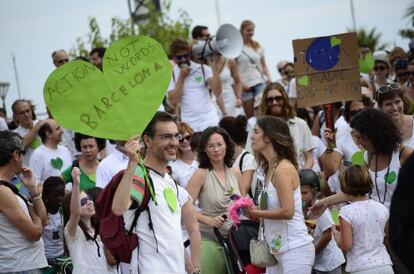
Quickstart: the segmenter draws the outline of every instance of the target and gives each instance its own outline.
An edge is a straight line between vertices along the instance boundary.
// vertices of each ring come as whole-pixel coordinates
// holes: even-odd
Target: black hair
[[[44,181],[43,186],[42,192],[42,196],[45,201],[53,191],[53,190],[60,186],[65,186],[65,182],[63,180],[60,176],[50,176]]]
[[[306,186],[306,185],[316,189],[319,193],[320,189],[320,180],[316,172],[311,169],[303,169],[299,171],[300,185],[302,186]]]
[[[244,146],[246,142],[247,138],[247,133],[246,129],[247,123],[247,119],[244,115],[240,115],[235,118],[230,116],[222,118],[220,122],[219,121],[219,126],[227,131],[231,138],[237,145],[241,145]]]
[[[106,50],[106,48],[100,47],[95,47],[97,48],[93,48],[90,53],[90,56],[94,54],[95,53],[97,53],[100,58],[103,58],[104,54]]]
[[[202,36],[202,31],[208,29],[208,27],[206,26],[198,25],[196,26],[195,26],[192,30],[191,34],[193,39],[197,39]]]
[[[101,138],[89,136],[81,133],[76,132],[74,136],[74,142],[76,150],[81,151],[81,146],[80,144],[82,140],[89,139],[95,139],[96,143],[97,143],[98,151],[99,151],[103,150],[106,146],[106,140]]]
[[[41,139],[42,143],[45,143],[47,140],[47,133],[53,131],[52,128],[48,122],[46,122],[39,128],[38,133],[38,134]]]
[[[73,60],[79,60],[87,62],[89,62],[91,61],[87,58],[83,56],[78,56]]]
[[[213,134],[217,134],[221,135],[226,145],[226,151],[224,161],[225,166],[230,167],[232,166],[234,153],[234,145],[228,133],[223,129],[219,127],[215,126],[213,127],[209,127],[202,132],[201,137],[198,156],[199,160],[199,167],[201,168],[214,169],[205,151],[208,142],[210,138]]]
[[[90,196],[92,199],[94,203],[95,203],[98,196],[103,189],[104,188],[98,187],[93,187],[91,188],[87,190],[86,189],[86,194]]]
[[[191,135],[190,144],[191,150],[198,153],[200,149],[201,136],[202,132],[195,132]]]
[[[356,129],[361,135],[363,137],[367,138],[372,144],[375,150],[374,153],[378,154],[387,155],[391,154],[397,150],[402,141],[399,129],[392,120],[390,116],[383,112],[373,108],[369,108],[361,111],[352,118],[350,124],[351,128]]]
[[[12,158],[13,153],[16,151],[23,151],[23,144],[21,136],[17,133],[11,131],[5,130],[4,131],[0,131],[0,166],[5,166],[9,163]]]
[[[175,117],[170,114],[166,112],[159,111],[155,113],[155,114],[149,123],[144,130],[142,134],[142,137],[146,135],[147,136],[153,138],[155,134],[155,127],[158,122],[172,122],[177,123]],[[146,146],[145,142],[144,143]]]

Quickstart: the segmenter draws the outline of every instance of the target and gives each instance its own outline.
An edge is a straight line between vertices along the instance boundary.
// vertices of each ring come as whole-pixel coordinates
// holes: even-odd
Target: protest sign
[[[357,38],[355,33],[346,33],[330,36],[293,40],[295,72],[298,106],[303,107],[325,104],[334,102],[361,99],[361,92],[358,57]]]
[[[72,61],[56,69],[48,78],[44,87],[44,98],[49,110],[52,114],[54,119],[65,128],[92,136],[117,140],[125,140],[142,132],[161,104],[168,87],[171,77],[171,65],[162,47],[157,41],[145,36],[132,36],[120,40],[110,45],[103,58],[103,72],[92,64],[82,61]]]

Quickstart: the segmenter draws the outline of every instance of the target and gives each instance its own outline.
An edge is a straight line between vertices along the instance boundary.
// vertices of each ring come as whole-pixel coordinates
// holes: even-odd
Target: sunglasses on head
[[[187,59],[190,57],[190,53],[186,53],[186,54],[179,55],[175,55],[174,57],[176,60]]]
[[[275,101],[279,102],[283,101],[283,96],[273,96],[271,97],[266,97],[266,102],[267,104],[271,104]]]
[[[88,195],[84,197],[80,200],[80,203],[81,207],[85,206],[90,201],[92,201],[92,198]]]
[[[389,83],[391,84],[386,84],[379,87],[376,92],[376,98],[377,102],[378,100],[379,95],[382,95],[389,92],[397,92],[401,91],[401,88],[399,84],[397,83]]]
[[[387,67],[385,66],[375,66],[374,69],[374,71],[382,71],[387,69]]]
[[[182,139],[179,140],[180,143],[182,143],[186,140],[188,143],[190,141],[191,137],[191,135],[186,135],[188,136],[183,136]]]

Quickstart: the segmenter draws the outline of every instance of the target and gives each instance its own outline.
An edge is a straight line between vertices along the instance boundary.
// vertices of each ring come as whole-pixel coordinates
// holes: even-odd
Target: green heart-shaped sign
[[[44,89],[44,97],[47,105],[54,118],[64,127],[85,134],[97,137],[119,140],[126,140],[143,131],[161,104],[168,87],[171,77],[171,65],[161,45],[151,38],[143,36],[131,36],[112,43],[106,51],[103,60],[103,73],[92,64],[82,61],[72,61],[56,69],[47,79]]]
[[[41,142],[39,138],[37,136],[32,142],[30,145],[30,148],[35,149],[41,145]]]
[[[374,67],[375,62],[372,54],[370,53],[369,53],[363,57],[359,59],[359,67],[361,72],[364,73],[369,73]]]
[[[51,158],[50,162],[53,168],[60,170],[61,170],[62,166],[63,166],[63,162],[61,158],[57,157],[58,158],[52,159]]]
[[[177,199],[175,194],[171,187],[164,189],[164,196],[168,205],[168,206],[172,212],[175,212],[177,208]]]
[[[342,40],[341,42],[341,39],[334,36],[330,38],[330,41],[331,47],[334,47],[341,44]]]
[[[351,161],[353,165],[359,165],[363,166],[365,164],[364,153],[363,151],[358,151],[354,153],[351,158]]]
[[[309,82],[309,77],[306,75],[301,77],[298,79],[298,84],[304,86],[308,86]]]
[[[384,178],[387,184],[393,184],[396,180],[396,172],[394,171],[392,171],[388,173],[384,176]]]

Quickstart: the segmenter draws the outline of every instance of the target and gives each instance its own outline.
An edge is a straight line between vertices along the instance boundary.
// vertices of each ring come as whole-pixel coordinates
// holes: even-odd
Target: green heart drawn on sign
[[[394,183],[396,180],[396,172],[394,171],[392,171],[390,172],[384,176],[384,178],[387,184],[389,184],[389,185]]]
[[[301,77],[298,79],[298,84],[304,86],[308,86],[309,82],[309,77],[306,75]]]
[[[63,162],[61,158],[57,157],[58,158],[52,159],[51,158],[50,162],[53,168],[60,170],[61,170],[62,166],[63,166]]]
[[[341,42],[341,39],[334,36],[330,38],[330,41],[331,47],[334,47],[341,44],[342,40]]]
[[[195,80],[200,83],[202,80],[202,76],[197,76],[196,75]]]
[[[171,65],[161,45],[153,39],[145,36],[131,36],[119,40],[111,44],[106,51],[103,60],[103,72],[92,64],[82,61],[74,61],[67,63],[53,71],[46,81],[44,88],[44,99],[55,120],[64,127],[85,134],[92,136],[117,140],[127,140],[131,137],[141,133],[145,128],[161,104],[167,90],[171,77]]]
[[[168,187],[169,188],[164,189],[164,196],[168,205],[168,206],[172,212],[175,212],[177,208],[177,199],[175,194],[172,188]]]

